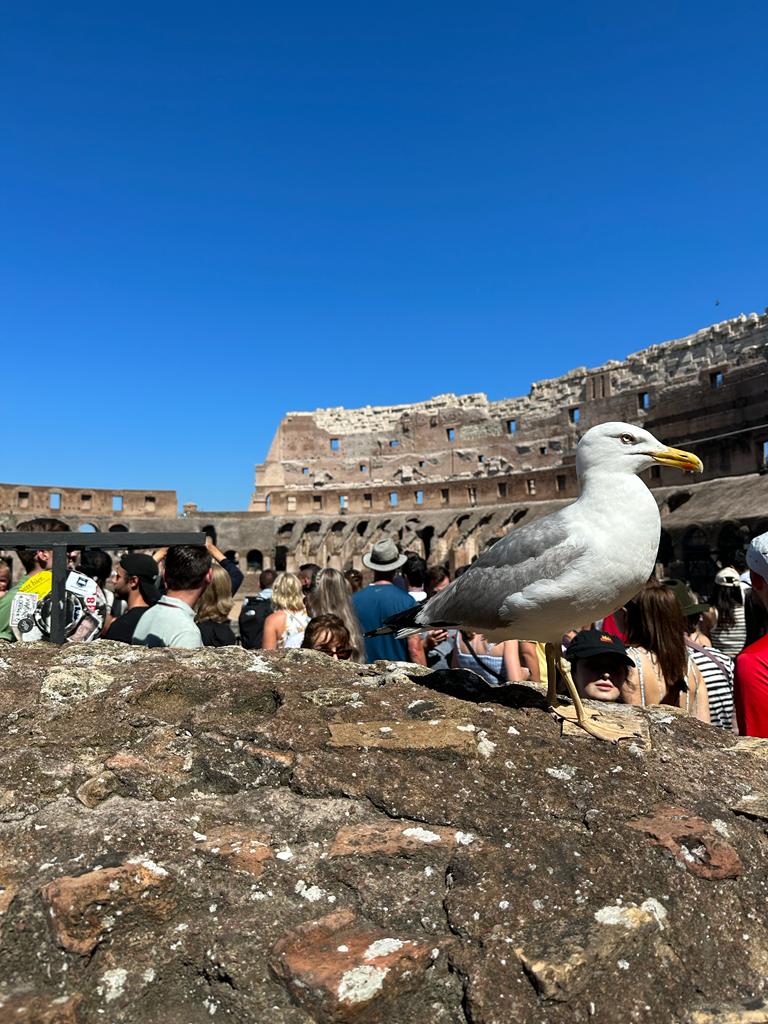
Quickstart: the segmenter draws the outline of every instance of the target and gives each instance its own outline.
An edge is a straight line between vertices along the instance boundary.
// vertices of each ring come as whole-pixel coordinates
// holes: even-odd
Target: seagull
[[[549,707],[559,714],[554,665],[561,661],[561,637],[574,627],[603,618],[635,596],[654,571],[660,536],[660,515],[654,496],[637,474],[657,463],[692,472],[702,472],[703,466],[697,455],[666,446],[644,428],[621,422],[605,422],[586,431],[576,448],[576,469],[581,491],[576,501],[550,515],[509,532],[484,553],[456,580],[426,601],[392,617],[368,636],[394,632],[399,639],[431,628],[452,628],[481,633],[491,642],[534,639],[546,643]],[[567,669],[563,673],[580,726],[593,735],[609,738],[604,730],[588,720]]]

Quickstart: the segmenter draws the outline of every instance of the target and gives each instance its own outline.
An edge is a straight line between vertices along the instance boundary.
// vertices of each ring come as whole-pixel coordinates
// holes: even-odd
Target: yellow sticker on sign
[[[44,570],[34,575],[19,586],[18,591],[24,593],[36,593],[40,599],[49,594],[52,588],[52,572],[48,570]]]

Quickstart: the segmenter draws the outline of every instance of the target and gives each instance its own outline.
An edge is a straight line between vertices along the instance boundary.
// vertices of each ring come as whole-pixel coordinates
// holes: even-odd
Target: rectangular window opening
[[[297,500],[295,495],[287,495],[287,511],[291,512],[296,510]]]
[[[529,477],[526,481],[527,494],[531,495],[535,495],[536,489],[535,479]]]
[[[29,508],[29,492],[25,491],[19,491],[17,497],[17,503],[20,508]]]
[[[448,504],[450,497],[450,492],[448,488],[442,488],[441,491],[441,504]]]
[[[398,497],[398,493],[395,491],[391,491],[393,492],[389,492],[389,504],[392,506],[397,506],[399,501]]]
[[[539,450],[540,455],[546,455],[548,451],[548,450],[547,446],[541,446],[540,445]]]
[[[414,495],[416,504],[419,505],[423,504],[424,495],[422,490],[417,490]]]
[[[391,448],[395,448],[399,446],[401,442],[397,439],[392,439],[388,442]]]
[[[503,498],[507,496],[508,490],[508,486],[506,482],[499,482],[497,486],[498,492],[498,496]]]
[[[123,512],[123,495],[112,495],[112,512]]]
[[[310,471],[309,467],[303,467],[302,470],[302,474],[306,476],[310,474]]]
[[[446,431],[447,438],[449,442],[453,442],[455,439],[455,428],[447,428]]]
[[[565,475],[556,475],[556,488],[557,492],[565,492],[567,479]]]
[[[330,441],[330,447],[331,451],[338,451],[340,448],[340,440],[337,438],[332,438]]]
[[[348,509],[348,495],[339,495],[339,503],[340,509],[344,510]]]
[[[361,473],[365,473],[367,468],[365,464],[359,464],[359,470]]]
[[[372,508],[372,493],[364,493],[363,497],[364,507],[369,509]]]
[[[510,419],[506,421],[506,427],[507,433],[512,434],[516,433],[517,425],[517,421],[514,419]]]
[[[154,512],[156,507],[156,500],[155,496],[151,495],[146,495],[144,501],[144,510],[147,512]]]
[[[89,493],[81,493],[80,498],[80,506],[81,510],[90,510],[92,502],[92,495]]]
[[[51,510],[60,510],[61,506],[61,494],[58,492],[51,492],[49,496],[49,506]]]
[[[569,419],[571,423],[576,424],[580,423],[580,411],[579,407],[574,407],[569,410]]]
[[[470,506],[475,506],[477,502],[477,492],[475,487],[468,487],[468,499]]]
[[[710,387],[713,389],[720,389],[724,384],[724,373],[721,371],[715,371],[710,374]]]
[[[322,495],[312,495],[313,507],[316,511],[322,509],[323,499]]]

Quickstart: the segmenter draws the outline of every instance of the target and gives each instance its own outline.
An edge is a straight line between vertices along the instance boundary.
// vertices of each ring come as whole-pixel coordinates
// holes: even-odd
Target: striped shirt
[[[746,643],[746,629],[744,607],[738,604],[733,608],[734,622],[730,627],[723,627],[717,624],[713,627],[711,634],[713,645],[727,655],[733,658],[741,652]]]
[[[729,656],[714,648],[705,648],[688,641],[687,647],[705,682],[708,697],[711,723],[724,729],[731,730],[733,721],[733,707],[734,663]]]

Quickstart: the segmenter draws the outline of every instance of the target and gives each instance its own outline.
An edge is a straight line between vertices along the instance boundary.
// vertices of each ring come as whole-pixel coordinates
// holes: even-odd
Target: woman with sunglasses
[[[306,627],[302,647],[323,653],[335,660],[350,660],[356,652],[351,644],[349,632],[343,621],[337,615],[326,614],[313,617]]]
[[[353,649],[351,660],[361,663],[365,661],[365,650],[360,625],[351,600],[351,590],[349,582],[341,572],[332,568],[323,568],[316,575],[312,586],[306,598],[307,610],[312,617],[325,616],[336,616],[343,622],[348,634],[347,646]]]

